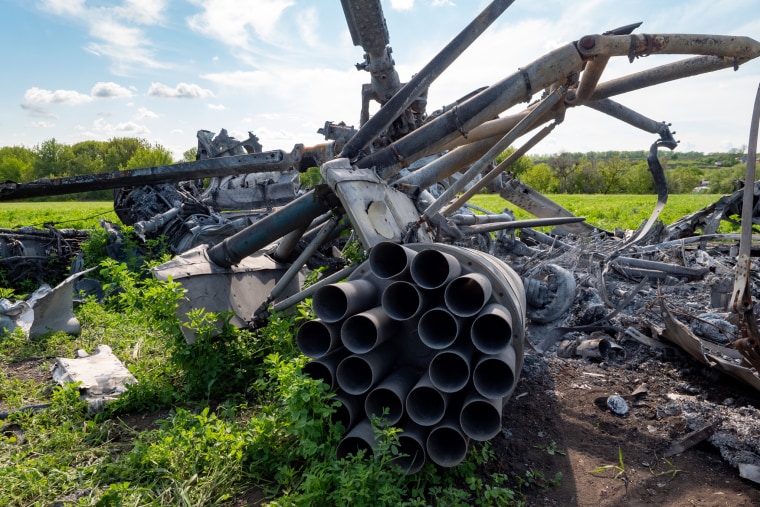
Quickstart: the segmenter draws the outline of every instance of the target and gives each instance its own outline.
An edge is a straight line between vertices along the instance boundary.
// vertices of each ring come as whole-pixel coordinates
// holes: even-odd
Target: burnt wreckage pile
[[[488,87],[481,88],[427,115],[426,92],[436,79],[513,1],[493,1],[406,84],[396,74],[380,0],[341,2],[354,43],[364,49],[364,61],[356,66],[371,73],[371,82],[363,87],[360,128],[327,122],[322,129],[326,143],[265,152],[253,134],[243,141],[201,130],[198,135],[198,161],[105,174],[0,185],[0,201],[118,187],[115,206],[122,220],[142,236],[165,235],[178,256],[153,270],[156,277],[180,282],[188,294],[178,310],[181,319],[192,308],[231,313],[233,325],[258,326],[273,311],[285,310],[311,296],[317,317],[297,330],[297,345],[311,359],[305,370],[335,388],[343,408],[336,414],[348,431],[337,452],[344,455],[375,444],[368,420],[378,414],[406,429],[401,438],[411,473],[426,459],[451,467],[463,459],[469,440],[488,440],[500,431],[501,411],[517,384],[528,339],[538,350],[547,351],[563,338],[601,331],[644,341],[664,336],[689,350],[698,359],[757,387],[760,347],[751,298],[758,293],[750,253],[758,190],[754,174],[760,104],[752,119],[745,190],[666,228],[656,221],[668,198],[658,150],[678,146],[667,123],[655,121],[611,99],[632,90],[723,69],[734,69],[760,55],[760,43],[747,37],[693,34],[633,34],[639,23],[584,37],[553,50]],[[506,173],[511,164],[549,135],[574,107],[587,106],[657,136],[647,159],[659,196],[648,222],[630,236],[619,237],[595,228]],[[301,291],[302,269],[318,259],[332,259],[339,233],[348,230],[369,254],[368,262],[343,268],[341,259],[331,263],[336,272]],[[711,283],[714,300],[699,302],[693,313],[703,332],[678,323],[662,294],[673,294],[694,281]],[[607,81],[601,79],[609,59],[689,53],[694,56]],[[537,218],[516,221],[511,212],[476,214],[468,199],[487,187]],[[742,234],[734,236],[716,234],[718,222],[741,213]],[[309,190],[298,187],[298,173],[318,166],[322,182]],[[528,133],[532,135],[498,166],[496,157]],[[717,255],[738,242],[737,260]],[[719,311],[717,317],[703,315],[708,307]],[[555,226],[551,235],[533,227]],[[382,106],[370,117],[369,102]],[[196,338],[186,329],[189,344]]]

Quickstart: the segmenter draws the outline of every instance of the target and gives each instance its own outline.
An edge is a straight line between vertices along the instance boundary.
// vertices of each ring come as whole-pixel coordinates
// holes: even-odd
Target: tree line
[[[182,160],[174,160],[170,151],[162,146],[138,138],[121,137],[103,141],[84,141],[71,145],[63,144],[52,138],[33,147],[13,146],[0,148],[0,181],[26,182],[42,178],[55,178],[91,174],[162,165],[195,159],[196,148],[187,149]],[[566,153],[521,157],[507,169],[530,186],[543,193],[592,194],[651,194],[656,192],[646,160],[646,151],[608,151],[604,152]],[[722,194],[732,192],[744,178],[746,165],[743,159],[744,149],[735,149],[725,153],[677,152],[660,151],[659,158],[664,167],[670,193],[692,193],[698,188],[705,192]],[[110,199],[110,193],[101,191],[82,194],[71,198],[82,199]],[[513,151],[511,147],[496,159],[497,164]]]
[[[609,151],[607,152],[566,153],[533,157],[523,156],[510,166],[509,171],[524,182],[542,193],[579,194],[654,194],[656,190],[647,162],[647,152],[641,151],[626,152]],[[677,152],[659,152],[658,157],[665,173],[670,193],[688,193],[699,192],[721,194],[730,193],[737,189],[745,177],[746,159],[743,155],[743,149],[735,149],[725,153]],[[513,150],[509,149],[497,158],[497,162],[507,157]]]

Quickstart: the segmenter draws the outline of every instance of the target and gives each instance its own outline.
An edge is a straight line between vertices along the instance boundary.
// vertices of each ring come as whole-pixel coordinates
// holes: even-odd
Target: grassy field
[[[66,201],[64,202],[22,202],[0,203],[0,228],[11,229],[23,226],[33,226],[41,228],[48,223],[59,229],[90,229],[97,228],[99,219],[103,219],[118,223],[119,221],[113,210],[113,202],[84,202]]]
[[[655,195],[607,195],[597,194],[589,195],[567,194],[557,194],[547,196],[576,215],[585,217],[588,223],[606,230],[611,230],[617,227],[623,229],[637,229],[649,216],[658,200]],[[722,196],[710,194],[675,194],[668,197],[667,204],[659,217],[665,224],[669,224],[680,218],[717,201]],[[490,210],[498,212],[505,208],[512,209],[517,219],[525,219],[533,217],[496,194],[479,194],[472,199],[473,203]]]
[[[98,227],[98,219],[104,219],[118,223],[118,219],[113,211],[112,202],[69,202],[4,203],[0,203],[0,228],[10,229],[22,226],[32,226],[41,227],[46,223],[51,223],[58,228],[90,229]],[[579,195],[559,194],[548,196],[553,200],[578,216],[584,216],[589,224],[609,230],[618,227],[624,229],[636,229],[650,214],[656,203],[656,195]],[[663,222],[668,224],[686,215],[717,201],[720,195],[704,194],[675,194],[668,197],[668,203],[660,217]],[[498,212],[506,208],[512,209],[519,220],[532,217],[496,194],[479,194],[471,201],[479,206]]]

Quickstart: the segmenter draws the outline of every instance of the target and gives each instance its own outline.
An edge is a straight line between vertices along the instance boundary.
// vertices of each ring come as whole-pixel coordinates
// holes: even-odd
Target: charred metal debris
[[[285,310],[311,296],[316,317],[295,332],[298,346],[311,360],[304,370],[334,388],[343,407],[336,414],[348,431],[337,452],[342,455],[375,446],[369,418],[387,408],[389,421],[402,427],[403,466],[412,474],[428,459],[441,466],[454,466],[463,459],[471,440],[489,440],[501,430],[502,412],[519,379],[526,350],[624,361],[623,343],[635,341],[650,347],[679,347],[707,366],[760,390],[760,349],[754,308],[760,286],[752,250],[760,189],[755,179],[758,108],[752,118],[746,188],[668,226],[657,220],[669,197],[657,150],[678,147],[668,124],[651,119],[611,99],[629,91],[723,69],[735,69],[760,55],[760,43],[748,37],[676,34],[634,34],[640,23],[584,37],[556,48],[490,86],[475,91],[428,115],[426,92],[440,74],[513,2],[493,1],[406,84],[396,74],[380,0],[341,1],[354,44],[365,50],[357,69],[370,72],[370,82],[361,89],[360,128],[327,121],[320,130],[326,143],[265,152],[254,134],[242,141],[203,130],[198,133],[198,160],[174,165],[51,180],[0,184],[0,201],[114,187],[117,216],[144,238],[164,236],[176,257],[153,271],[156,277],[181,282],[189,296],[178,311],[182,319],[190,308],[233,312],[232,324],[257,327],[272,310]],[[583,221],[508,173],[509,165],[541,141],[575,108],[585,105],[654,135],[647,160],[659,196],[650,218],[636,231],[605,231]],[[694,56],[607,81],[601,80],[608,60],[675,54]],[[480,210],[467,201],[486,187],[537,218],[517,221],[510,210]],[[346,240],[345,230],[370,254],[367,262],[347,267],[340,254]],[[325,278],[305,291],[300,289],[305,267],[329,263]],[[309,190],[299,187],[299,173],[318,166],[323,182]],[[16,238],[1,242],[3,258],[20,257]],[[723,219],[741,224],[742,234],[718,234]],[[604,401],[609,409],[625,415],[626,400],[612,397]],[[63,231],[49,232],[46,245],[67,245]],[[497,166],[496,157],[527,134],[513,154]],[[382,106],[370,117],[370,100]]]

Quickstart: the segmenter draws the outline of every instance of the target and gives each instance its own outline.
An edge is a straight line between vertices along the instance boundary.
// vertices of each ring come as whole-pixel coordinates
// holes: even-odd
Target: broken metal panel
[[[57,358],[52,368],[53,379],[59,384],[79,382],[80,398],[87,402],[88,411],[91,415],[100,412],[107,402],[115,399],[126,390],[129,384],[135,384],[137,380],[114,354],[111,348],[106,345],[99,345],[91,355],[82,350],[77,351],[77,357],[73,359],[65,358]]]
[[[188,322],[187,313],[196,308],[201,308],[208,312],[219,313],[232,312],[233,316],[229,322],[236,327],[247,327],[254,317],[254,313],[267,299],[270,293],[289,265],[277,263],[264,253],[253,256],[244,257],[238,264],[227,268],[222,267],[210,261],[204,245],[188,251],[153,269],[153,274],[160,280],[166,280],[170,278],[181,285],[188,297],[180,300],[177,312],[183,322]],[[284,289],[278,301],[299,292],[304,276],[293,279]],[[182,331],[188,344],[194,343],[197,337],[193,330],[183,324]],[[223,314],[217,322],[220,330],[224,320]]]
[[[506,181],[499,193],[500,196],[517,206],[539,218],[562,217],[576,217],[573,213],[562,207],[550,199],[546,197],[518,179],[514,178]],[[560,232],[579,234],[594,232],[595,228],[589,224],[584,222],[566,224],[558,227],[556,232]]]

